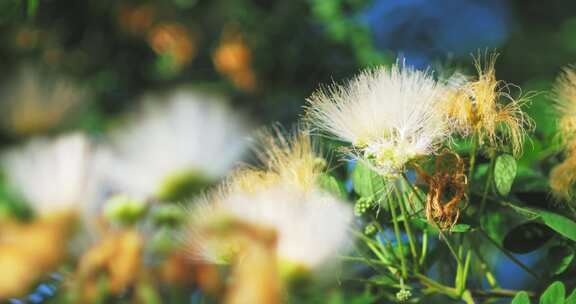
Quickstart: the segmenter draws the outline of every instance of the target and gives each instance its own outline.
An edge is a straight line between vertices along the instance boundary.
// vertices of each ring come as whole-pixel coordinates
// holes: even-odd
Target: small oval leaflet
[[[504,154],[497,157],[494,167],[494,181],[496,188],[497,192],[502,196],[507,196],[510,191],[517,172],[517,165],[515,160],[512,156],[507,154]]]

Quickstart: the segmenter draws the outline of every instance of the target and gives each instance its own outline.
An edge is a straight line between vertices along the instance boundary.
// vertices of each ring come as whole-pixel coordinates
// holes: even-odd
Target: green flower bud
[[[396,297],[399,302],[405,302],[409,300],[412,295],[410,291],[410,290],[405,289],[401,289],[397,294],[396,292]]]
[[[371,223],[369,223],[369,224],[365,226],[364,233],[369,236],[375,234],[377,232],[377,228],[375,224]]]
[[[164,205],[155,210],[153,214],[153,221],[155,225],[159,226],[163,226],[176,227],[181,225],[185,221],[186,217],[186,212],[181,207],[174,205]]]
[[[116,195],[109,199],[106,203],[104,213],[107,219],[124,224],[130,225],[133,224],[139,220],[145,215],[147,208],[146,204],[141,201],[133,199],[125,195]]]
[[[192,171],[184,171],[171,175],[164,179],[157,192],[156,193],[156,197],[160,200],[166,202],[178,202],[189,198],[211,184],[211,181],[198,172]]]
[[[359,199],[358,199],[354,207],[354,212],[356,216],[361,216],[372,207],[373,203],[370,199],[363,197]]]

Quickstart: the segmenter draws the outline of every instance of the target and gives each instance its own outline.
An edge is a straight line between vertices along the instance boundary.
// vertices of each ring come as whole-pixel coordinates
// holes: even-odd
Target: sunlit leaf
[[[565,288],[563,283],[558,281],[556,281],[547,288],[541,296],[540,299],[539,303],[542,304],[559,304],[564,303],[565,295]]]
[[[530,300],[528,295],[525,291],[521,291],[516,294],[511,303],[512,304],[530,304]]]
[[[497,157],[494,168],[494,182],[497,190],[500,195],[504,196],[508,195],[512,187],[517,170],[517,165],[515,159],[510,155],[505,154]]]
[[[386,186],[384,181],[382,177],[372,170],[367,166],[361,162],[358,162],[355,167],[352,174],[352,181],[355,192],[364,197],[376,197],[381,196],[384,192]]]
[[[557,232],[562,235],[576,242],[576,223],[564,216],[550,212],[542,210],[537,211],[541,218],[544,223]]]

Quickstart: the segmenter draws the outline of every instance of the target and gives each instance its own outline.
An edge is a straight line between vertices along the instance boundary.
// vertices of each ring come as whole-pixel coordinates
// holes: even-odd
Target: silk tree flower
[[[2,155],[1,161],[7,180],[31,205],[35,212],[42,216],[59,212],[80,211],[87,198],[86,194],[90,163],[90,145],[88,139],[80,133],[75,133],[52,139],[34,139],[22,148],[17,148]]]
[[[309,133],[303,125],[295,129],[292,135],[284,136],[279,129],[266,129],[257,133],[256,138],[257,145],[256,154],[262,168],[243,168],[233,175],[229,181],[232,188],[236,187],[238,190],[252,192],[265,187],[280,184],[288,184],[305,191],[312,189],[317,186],[318,179],[326,168],[326,162],[316,150]]]
[[[189,189],[215,181],[226,175],[240,158],[245,150],[246,144],[245,138],[248,128],[244,120],[225,105],[224,100],[217,96],[191,90],[177,90],[166,97],[150,96],[144,100],[148,107],[127,125],[113,134],[107,170],[109,174],[108,178],[112,183],[118,192],[122,192],[140,199],[152,198],[169,200],[180,199],[178,192],[185,188]]]
[[[384,176],[392,177],[398,175],[409,161],[418,157],[435,153],[438,147],[450,134],[443,113],[437,110],[446,89],[434,80],[430,73],[413,69],[402,64],[396,64],[391,67],[382,67],[362,72],[343,86],[334,86],[318,90],[308,99],[307,116],[309,121],[319,129],[335,136],[339,139],[353,144],[352,157],[366,161]]]
[[[59,126],[68,117],[81,106],[82,101],[87,95],[85,90],[79,87],[69,80],[59,75],[42,74],[39,70],[26,66],[20,70],[15,79],[4,86],[1,94],[2,108],[4,114],[3,123],[11,131],[19,135],[26,135],[35,134],[52,129]]]
[[[533,129],[533,120],[521,109],[529,100],[529,95],[515,97],[510,92],[511,86],[496,79],[494,67],[497,55],[493,54],[484,59],[484,67],[480,58],[475,59],[475,64],[478,74],[476,79],[467,80],[460,76],[456,77],[458,81],[452,83],[448,91],[444,110],[448,115],[453,132],[466,136],[476,137],[480,144],[488,143],[492,148],[498,148],[504,145],[510,145],[512,153],[517,157],[521,154],[525,136],[527,131]]]
[[[35,139],[23,147],[6,152],[2,157],[1,161],[8,183],[26,199],[37,214],[33,222],[20,222],[4,221],[0,223],[0,251],[9,253],[9,263],[0,263],[0,272],[13,279],[10,284],[0,284],[0,298],[21,295],[43,272],[53,270],[67,254],[67,244],[75,223],[82,214],[83,207],[88,200],[87,186],[90,152],[88,140],[82,134],[72,134],[53,139]]]
[[[574,192],[573,187],[576,182],[576,71],[572,68],[565,68],[563,72],[558,78],[555,90],[556,99],[555,100],[555,107],[559,120],[558,127],[558,131],[565,159],[550,172],[550,185],[552,190],[552,194],[559,200],[568,201],[574,197]]]
[[[247,239],[246,233],[250,234],[250,240],[255,235],[268,235],[267,231],[271,231],[276,241],[273,246],[283,271],[289,273],[296,270],[313,270],[327,264],[350,244],[349,231],[353,218],[350,206],[334,196],[320,188],[317,177],[323,172],[319,163],[307,133],[299,133],[291,138],[267,136],[262,142],[270,144],[261,152],[265,169],[244,168],[236,172],[232,179],[211,194],[202,198],[191,212],[191,223],[188,236],[189,245],[194,257],[214,262],[226,261],[232,256],[241,253],[238,239]],[[263,237],[267,243],[271,240],[267,237]]]

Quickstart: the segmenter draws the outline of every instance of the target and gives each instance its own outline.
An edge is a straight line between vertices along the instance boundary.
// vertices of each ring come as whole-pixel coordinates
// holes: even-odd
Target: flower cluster
[[[12,278],[10,282],[0,281],[0,299],[22,295],[45,271],[53,271],[67,259],[76,265],[63,287],[72,290],[72,302],[93,302],[132,296],[136,302],[159,302],[164,293],[177,294],[188,289],[201,288],[204,296],[228,303],[277,303],[285,301],[292,287],[334,275],[342,260],[359,261],[382,273],[395,289],[383,292],[385,298],[405,302],[422,296],[411,284],[415,281],[450,297],[465,299],[466,277],[471,257],[460,242],[457,254],[447,243],[458,263],[457,288],[445,287],[425,277],[428,231],[441,235],[455,227],[474,193],[470,187],[476,153],[485,148],[492,160],[486,180],[491,183],[496,153],[520,154],[524,136],[533,124],[521,109],[526,99],[513,97],[495,76],[493,56],[483,68],[477,59],[477,78],[457,73],[448,79],[438,79],[431,70],[420,71],[401,62],[364,71],[343,85],[333,85],[319,89],[309,97],[304,120],[289,133],[275,127],[254,133],[254,159],[241,165],[251,128],[243,116],[234,112],[222,97],[198,90],[180,89],[165,95],[149,95],[143,101],[144,107],[97,141],[78,133],[53,138],[33,139],[23,147],[5,152],[0,160],[8,182],[36,213],[31,222],[0,222],[0,271]],[[561,121],[568,160],[552,173],[552,185],[558,193],[569,193],[564,182],[573,184],[573,138],[576,131],[571,111],[576,75],[568,69],[559,86],[559,108],[566,115]],[[328,140],[325,136],[354,162],[346,166],[319,153],[320,140]],[[456,142],[472,141],[468,174],[464,157],[453,151]],[[487,183],[481,205],[481,213],[492,184]],[[79,223],[83,234],[74,239],[74,223]],[[415,226],[426,232],[419,238],[414,237]]]
[[[449,135],[449,129],[441,112],[437,111],[445,91],[442,85],[435,81],[430,73],[416,70],[397,63],[389,68],[383,67],[365,71],[354,78],[345,86],[335,86],[319,90],[309,98],[308,114],[309,120],[321,130],[326,131],[340,139],[351,143],[354,147],[351,152],[353,157],[365,160],[374,165],[378,172],[384,175],[394,176],[403,170],[407,162],[417,157],[432,154],[436,151],[439,143]]]
[[[558,199],[567,201],[574,197],[574,193],[573,186],[576,182],[576,72],[571,68],[566,68],[558,79],[556,87],[556,100],[555,107],[559,117],[559,134],[565,159],[550,172],[550,185],[554,196]]]
[[[245,168],[238,170],[227,183],[211,195],[204,198],[191,213],[192,219],[190,229],[190,247],[192,251],[199,249],[200,256],[208,260],[217,261],[230,256],[225,251],[237,247],[221,239],[219,234],[203,233],[203,231],[213,231],[214,227],[219,225],[227,234],[243,238],[247,237],[242,229],[232,229],[222,223],[237,222],[250,227],[269,230],[274,235],[275,245],[279,261],[298,268],[311,270],[325,264],[349,244],[348,232],[351,227],[351,208],[335,196],[320,187],[318,179],[324,170],[319,157],[314,154],[309,136],[302,132],[293,138],[287,139],[283,136],[265,136],[263,142],[267,142],[270,146],[261,152],[265,169]]]

